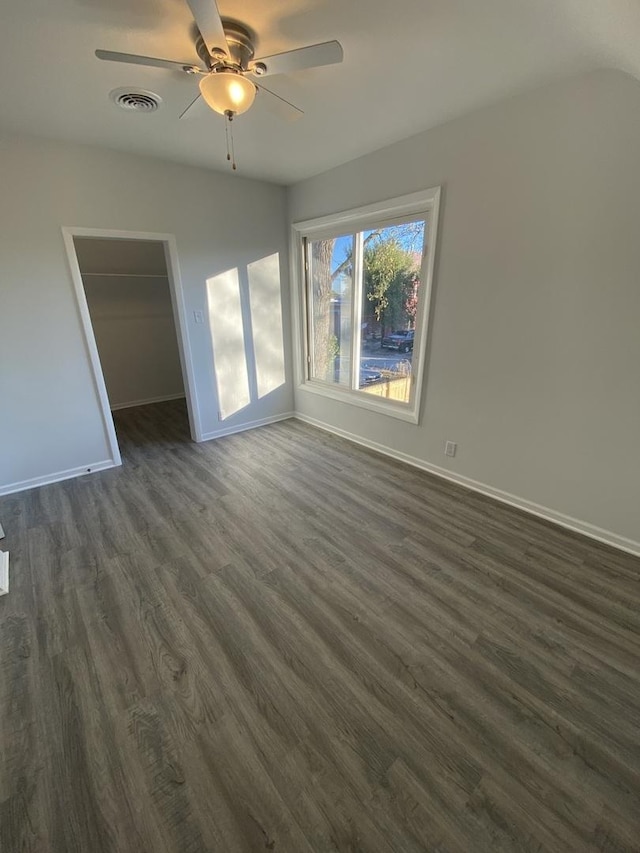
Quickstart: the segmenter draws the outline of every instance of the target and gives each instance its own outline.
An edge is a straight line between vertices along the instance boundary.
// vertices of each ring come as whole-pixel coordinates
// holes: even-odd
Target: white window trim
[[[441,188],[435,187],[381,202],[309,220],[296,222],[292,224],[291,254],[293,293],[293,307],[296,385],[301,391],[326,397],[416,424],[419,422],[420,406],[425,378],[427,348],[429,335]],[[427,249],[424,255],[421,272],[422,300],[422,317],[413,351],[414,383],[411,403],[407,404],[391,401],[380,401],[373,395],[332,385],[308,378],[307,292],[303,239],[318,239],[344,233],[344,229],[363,230],[372,225],[378,225],[387,220],[423,214],[427,220]]]

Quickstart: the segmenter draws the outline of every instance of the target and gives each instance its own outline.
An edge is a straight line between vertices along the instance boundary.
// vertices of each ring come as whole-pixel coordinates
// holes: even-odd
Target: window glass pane
[[[425,221],[422,219],[405,223],[363,232],[363,276],[361,302],[362,310],[361,316],[359,389],[366,393],[409,404],[410,398],[414,338],[421,288],[420,278],[425,236]]]
[[[353,252],[354,238],[351,234],[334,238],[310,241],[307,246],[307,260],[309,271],[310,332],[311,378],[350,387],[352,322],[351,312],[353,279]]]

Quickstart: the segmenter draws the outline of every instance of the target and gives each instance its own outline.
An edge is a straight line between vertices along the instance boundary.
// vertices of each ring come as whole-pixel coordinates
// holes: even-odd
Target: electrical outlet
[[[194,322],[197,324],[202,324],[204,321],[204,312],[201,310],[194,310],[193,313],[194,318]]]
[[[451,457],[455,457],[457,449],[457,443],[450,441],[445,441],[445,447],[444,451],[445,455]]]

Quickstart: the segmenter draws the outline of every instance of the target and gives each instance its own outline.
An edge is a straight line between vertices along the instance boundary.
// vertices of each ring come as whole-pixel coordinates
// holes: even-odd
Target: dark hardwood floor
[[[0,499],[0,517],[11,553],[11,593],[0,601],[0,848],[3,853],[188,853],[241,851],[379,853],[426,851],[640,851],[640,698],[639,645],[640,561],[291,420],[200,445],[190,444],[182,402],[119,412],[117,426],[124,467]]]

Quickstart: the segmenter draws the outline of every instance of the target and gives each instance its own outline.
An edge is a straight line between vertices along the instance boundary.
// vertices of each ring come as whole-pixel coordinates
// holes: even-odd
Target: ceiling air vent
[[[109,97],[116,105],[125,110],[146,113],[154,112],[160,107],[162,100],[159,96],[149,91],[140,89],[120,88],[111,91]]]

